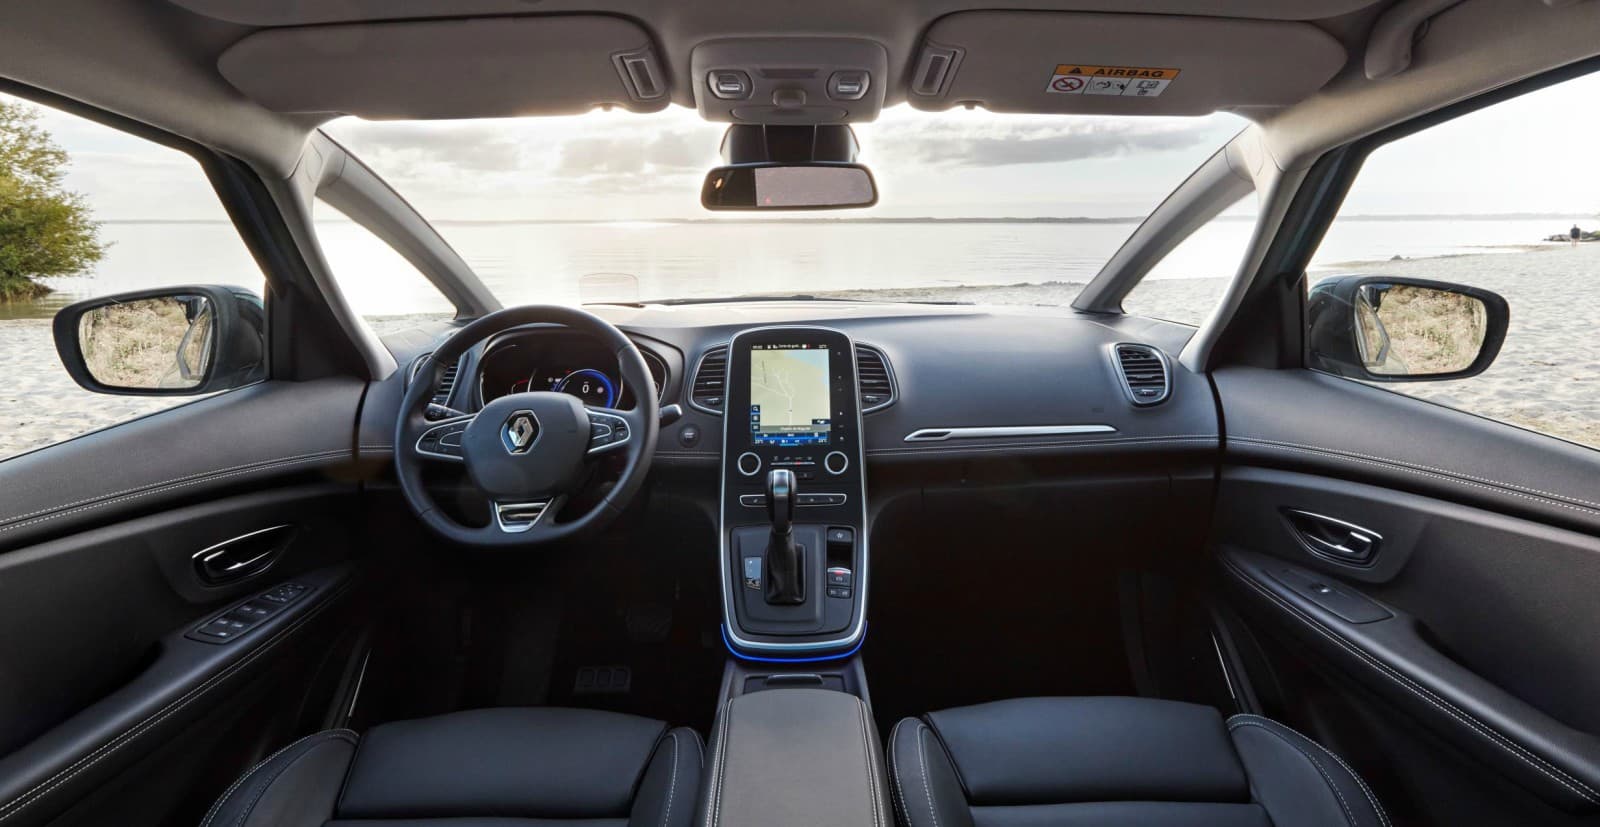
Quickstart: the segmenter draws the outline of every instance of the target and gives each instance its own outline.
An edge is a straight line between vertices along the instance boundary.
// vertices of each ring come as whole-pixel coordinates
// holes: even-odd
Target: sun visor
[[[224,52],[217,62],[220,73],[241,92],[270,110],[288,113],[344,113],[371,119],[435,119],[572,114],[608,104],[643,113],[667,107],[671,91],[649,35],[630,20],[600,15],[564,16],[350,24],[265,30],[246,37]]]
[[[908,101],[919,109],[938,110],[971,103],[996,112],[1119,115],[1199,115],[1229,108],[1291,105],[1319,89],[1343,67],[1347,54],[1335,39],[1310,23],[1151,15],[1005,11],[956,13],[941,18],[930,28],[909,81]]]

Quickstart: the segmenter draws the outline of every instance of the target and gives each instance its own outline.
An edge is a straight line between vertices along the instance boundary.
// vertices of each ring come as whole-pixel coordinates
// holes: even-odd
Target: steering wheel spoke
[[[462,443],[467,428],[476,417],[472,414],[462,414],[430,425],[420,434],[412,447],[415,454],[420,457],[443,462],[464,463]]]
[[[493,504],[495,526],[504,534],[525,534],[535,529],[548,516],[559,510],[564,498],[558,496],[515,502],[497,502]]]
[[[396,478],[409,506],[423,524],[451,542],[488,549],[516,549],[562,542],[600,528],[618,515],[644,483],[659,432],[659,399],[642,395],[633,409],[586,408],[576,396],[546,391],[514,393],[489,401],[475,414],[430,403],[444,370],[478,344],[504,331],[528,325],[559,325],[594,338],[615,355],[622,380],[630,387],[653,387],[649,366],[635,344],[611,323],[582,309],[558,306],[524,306],[504,309],[467,323],[420,360],[399,407],[393,440]],[[466,525],[435,501],[424,466],[430,462],[459,464],[472,485],[490,500],[491,516],[486,524]],[[561,513],[564,506],[590,476],[587,460],[600,453],[615,458],[616,479],[598,500],[576,515]]]
[[[587,406],[590,425],[590,432],[587,455],[592,456],[622,448],[632,441],[635,433],[638,429],[637,418],[633,412],[593,406]]]

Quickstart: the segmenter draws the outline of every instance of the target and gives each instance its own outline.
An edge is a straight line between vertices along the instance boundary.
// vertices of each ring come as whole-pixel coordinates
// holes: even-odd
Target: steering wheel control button
[[[462,459],[462,443],[467,427],[470,422],[470,419],[447,422],[433,427],[423,433],[416,445],[416,450],[422,454],[438,458],[457,460]]]
[[[506,420],[501,430],[501,438],[507,452],[515,455],[527,453],[537,441],[540,434],[539,421],[531,410],[519,410],[512,413]]]
[[[747,451],[741,454],[736,461],[736,466],[740,474],[748,477],[753,476],[760,472],[762,465],[761,457],[757,453]]]
[[[832,451],[825,456],[823,462],[824,467],[830,474],[837,475],[843,474],[849,467],[849,459],[847,455],[840,451]]]
[[[588,453],[593,454],[619,446],[629,439],[628,423],[621,417],[589,409],[590,432]]]

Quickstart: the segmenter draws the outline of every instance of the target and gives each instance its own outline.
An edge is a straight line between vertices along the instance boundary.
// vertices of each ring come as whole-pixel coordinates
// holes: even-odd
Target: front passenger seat
[[[1362,780],[1336,755],[1279,723],[1255,715],[1235,715],[1226,720],[1212,707],[1143,698],[1102,697],[1094,698],[1027,698],[952,709],[900,721],[891,734],[889,760],[902,827],[1075,827],[1080,824],[1101,827],[1390,827],[1380,805]]]
[[[594,710],[546,708],[506,708],[469,711],[376,726],[362,737],[349,730],[329,730],[305,737],[264,760],[230,787],[207,815],[201,827],[565,827],[687,827],[695,810],[704,748],[697,732],[638,717]]]

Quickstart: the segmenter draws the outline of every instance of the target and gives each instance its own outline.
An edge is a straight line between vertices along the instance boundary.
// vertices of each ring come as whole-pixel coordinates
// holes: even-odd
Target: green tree
[[[102,258],[107,246],[99,241],[99,228],[81,194],[66,191],[62,183],[69,156],[38,123],[38,111],[24,102],[0,99],[0,301],[28,300],[49,292],[49,288],[38,282],[40,278],[81,275]]]

